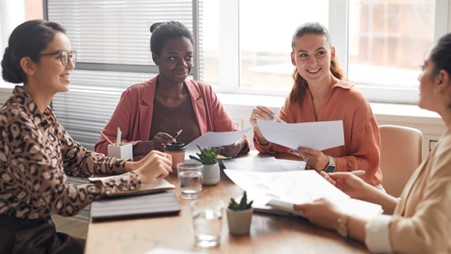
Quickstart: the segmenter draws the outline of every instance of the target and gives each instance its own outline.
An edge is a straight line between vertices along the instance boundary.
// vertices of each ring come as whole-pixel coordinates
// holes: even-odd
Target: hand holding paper
[[[312,122],[306,123],[284,124],[271,121],[257,120],[257,123],[262,133],[267,140],[274,143],[294,149],[301,147],[307,147],[319,150],[324,150],[330,148],[344,145],[344,140],[343,121],[337,121]]]

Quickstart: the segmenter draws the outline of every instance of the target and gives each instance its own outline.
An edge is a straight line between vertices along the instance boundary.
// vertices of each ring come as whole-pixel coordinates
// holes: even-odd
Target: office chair
[[[389,194],[399,198],[406,183],[415,169],[418,167],[422,159],[422,132],[417,129],[408,127],[393,125],[382,125],[379,126],[381,138],[381,148],[380,165],[383,175],[382,185]]]

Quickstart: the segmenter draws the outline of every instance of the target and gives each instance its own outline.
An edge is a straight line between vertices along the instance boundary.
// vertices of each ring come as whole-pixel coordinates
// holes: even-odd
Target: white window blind
[[[103,129],[115,108],[123,90],[133,84],[147,80],[153,77],[159,72],[153,62],[150,51],[150,26],[156,22],[175,20],[182,22],[194,33],[195,38],[200,38],[193,27],[200,12],[197,2],[192,0],[48,0],[46,2],[47,19],[59,23],[66,29],[73,49],[77,50],[78,55],[76,68],[71,75],[70,92],[57,94],[54,99],[52,105],[54,111],[60,121],[72,137],[87,148],[92,149],[99,136],[99,131]]]

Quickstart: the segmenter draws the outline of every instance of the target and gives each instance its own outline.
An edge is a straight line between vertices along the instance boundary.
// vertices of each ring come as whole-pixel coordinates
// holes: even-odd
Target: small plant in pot
[[[202,185],[214,185],[220,182],[220,168],[217,159],[218,153],[219,155],[220,148],[208,147],[210,148],[202,148],[197,144],[198,150],[199,148],[200,153],[196,153],[197,157],[190,155],[190,158],[198,161],[203,164],[203,168],[202,172],[203,176]]]
[[[253,211],[252,205],[253,201],[247,202],[247,194],[245,190],[239,202],[238,202],[231,198],[227,211],[227,217],[229,229],[230,234],[239,235],[249,234]]]

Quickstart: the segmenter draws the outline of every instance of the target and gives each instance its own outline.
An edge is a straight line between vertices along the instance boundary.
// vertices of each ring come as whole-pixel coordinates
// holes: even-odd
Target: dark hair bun
[[[17,84],[22,83],[24,82],[21,71],[20,66],[17,66],[14,58],[17,58],[11,52],[10,48],[8,46],[5,50],[3,58],[1,62],[2,70],[2,76],[4,80],[8,82]]]
[[[162,24],[162,22],[157,22],[153,24],[150,26],[150,32],[153,33],[153,32],[158,26]]]

